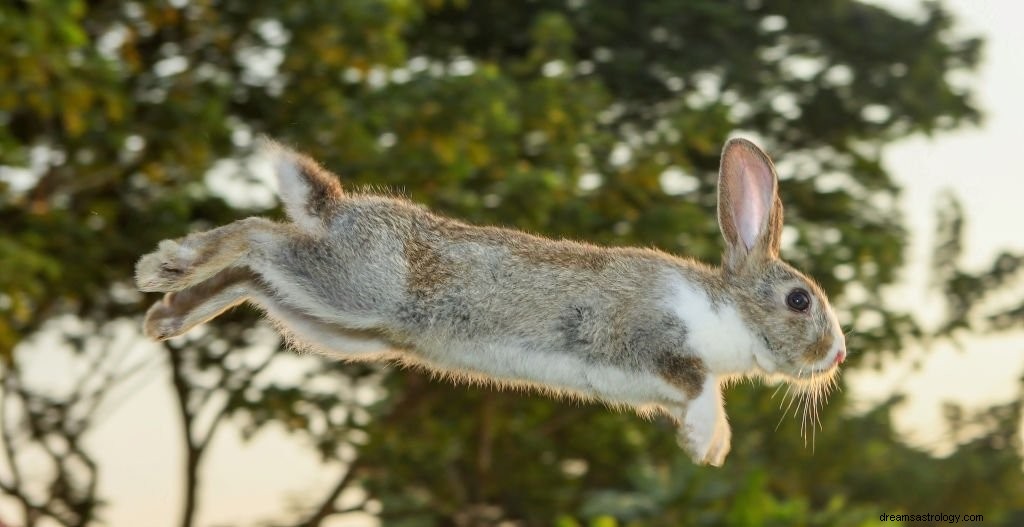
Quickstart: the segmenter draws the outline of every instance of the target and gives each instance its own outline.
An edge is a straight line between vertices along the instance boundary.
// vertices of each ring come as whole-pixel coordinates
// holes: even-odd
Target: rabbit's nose
[[[847,349],[843,348],[842,349],[841,348],[836,356],[836,364],[840,364],[844,362],[845,362],[847,354],[846,350]]]

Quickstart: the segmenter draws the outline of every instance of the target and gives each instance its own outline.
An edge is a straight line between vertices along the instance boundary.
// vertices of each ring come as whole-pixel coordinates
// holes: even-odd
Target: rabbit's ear
[[[777,192],[778,182],[772,162],[762,150],[748,140],[736,138],[729,141],[724,147],[720,167],[718,205],[719,224],[727,245],[725,264],[728,269],[737,270],[753,258],[760,260],[778,258],[783,216],[782,204]]]

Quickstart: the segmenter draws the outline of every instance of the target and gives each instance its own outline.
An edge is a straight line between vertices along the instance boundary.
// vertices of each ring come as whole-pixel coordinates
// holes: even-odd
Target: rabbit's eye
[[[809,308],[811,300],[809,294],[806,290],[799,288],[795,288],[786,297],[786,305],[793,310],[802,312],[807,310]]]

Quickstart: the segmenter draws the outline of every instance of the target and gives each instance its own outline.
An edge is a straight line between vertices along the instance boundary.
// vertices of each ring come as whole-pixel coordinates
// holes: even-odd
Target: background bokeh
[[[937,142],[1002,121],[987,107],[995,77],[977,74],[986,57],[984,31],[964,29],[965,9],[992,9],[992,2],[939,3],[824,1],[414,0],[181,0],[134,2],[99,0],[11,0],[0,5],[0,523],[10,525],[534,526],[875,525],[881,513],[984,514],[984,525],[1024,525],[1021,382],[1022,352],[1024,246],[996,231],[1020,229],[1021,168],[1011,141],[961,141],[954,157]],[[734,450],[721,470],[693,466],[675,444],[671,423],[534,395],[451,385],[418,372],[377,365],[340,364],[289,352],[251,309],[241,309],[164,346],[140,337],[141,314],[158,297],[133,291],[132,263],[160,240],[256,214],[280,217],[268,168],[251,154],[260,133],[307,151],[341,176],[345,185],[391,189],[457,218],[611,245],[645,245],[716,262],[722,247],[714,215],[716,170],[721,144],[733,134],[753,137],[777,159],[787,217],[783,255],[823,283],[850,335],[842,390],[832,396],[812,436],[803,437],[784,390],[745,382],[727,390]],[[989,221],[981,235],[966,228],[974,215]],[[967,387],[983,404],[956,404]],[[919,418],[937,405],[940,419]]]

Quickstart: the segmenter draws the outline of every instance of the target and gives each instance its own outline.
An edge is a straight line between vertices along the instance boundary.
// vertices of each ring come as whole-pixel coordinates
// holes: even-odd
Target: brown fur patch
[[[443,217],[435,217],[438,223],[437,227],[449,240],[464,240],[487,243],[506,248],[512,256],[527,262],[547,265],[560,268],[594,271],[600,271],[610,264],[613,258],[612,253],[606,248],[568,240],[553,240],[514,230],[490,226],[473,226]]]
[[[656,357],[656,365],[658,372],[665,380],[684,391],[692,398],[696,397],[701,393],[706,376],[706,369],[704,363],[699,358],[675,353],[662,353]]]
[[[314,160],[304,155],[295,155],[295,161],[303,177],[309,185],[309,193],[306,204],[307,211],[313,216],[322,217],[331,211],[343,197],[343,192],[336,175],[325,169]]]
[[[823,359],[832,347],[834,339],[833,335],[829,332],[825,332],[822,337],[815,342],[808,350],[808,358],[812,361],[819,361]]]
[[[782,202],[780,197],[777,193],[770,213],[766,232],[762,243],[766,252],[770,258],[779,258],[784,217],[784,211]],[[768,163],[771,163],[769,159]]]
[[[454,277],[454,271],[450,264],[438,251],[423,240],[415,237],[405,239],[404,246],[405,257],[408,264],[408,271],[407,286],[411,292],[427,293],[436,291]]]
[[[609,263],[610,258],[606,251],[593,247],[574,242],[564,241],[556,244],[546,244],[542,245],[518,243],[510,245],[512,254],[529,262],[563,268],[599,271],[605,268]]]

